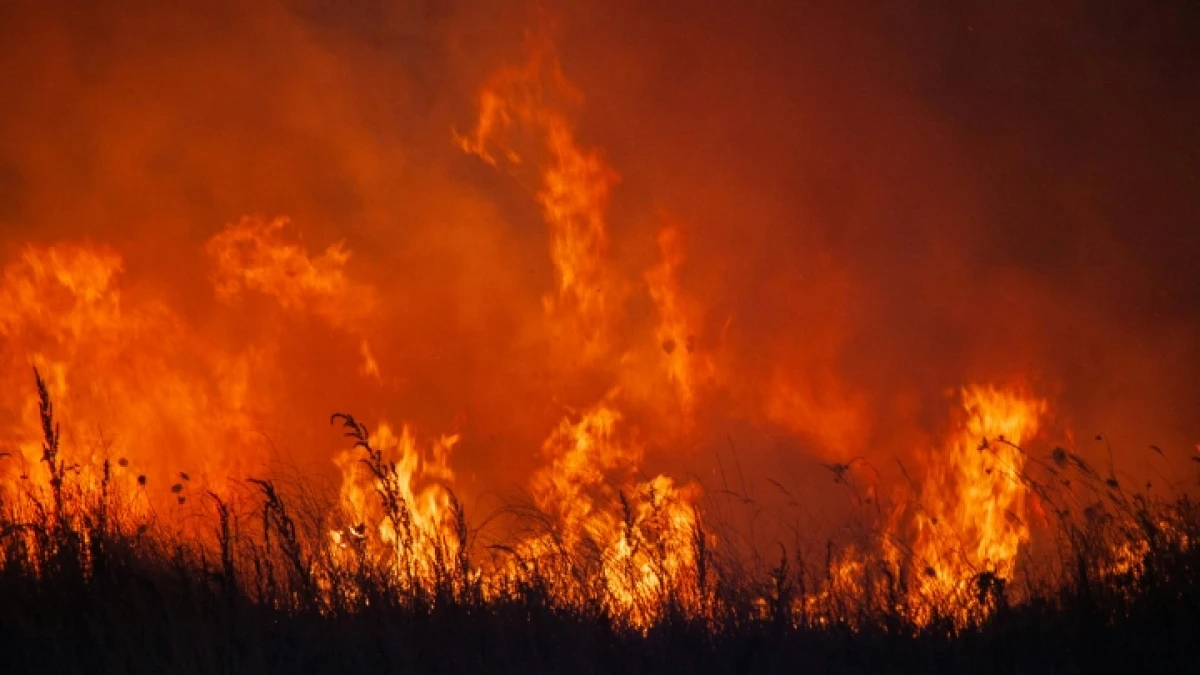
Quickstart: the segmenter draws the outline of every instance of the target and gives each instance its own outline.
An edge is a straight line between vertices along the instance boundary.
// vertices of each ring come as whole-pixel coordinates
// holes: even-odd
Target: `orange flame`
[[[691,426],[698,388],[715,377],[715,367],[710,354],[698,343],[701,319],[698,307],[685,292],[678,279],[678,270],[685,258],[681,230],[677,224],[671,223],[659,232],[658,242],[662,258],[661,263],[645,273],[650,295],[658,311],[659,324],[656,330],[657,343],[661,346],[666,375],[676,391],[685,426]]]
[[[14,419],[4,421],[0,442],[18,450],[2,470],[10,481],[38,472],[41,456],[37,405],[27,397],[29,366],[35,366],[45,375],[78,470],[95,483],[102,460],[109,459],[131,481],[154,502],[173,508],[183,504],[189,491],[204,489],[226,490],[226,479],[264,469],[259,451],[245,452],[261,442],[258,427],[271,404],[257,396],[253,381],[278,368],[271,345],[231,344],[206,326],[192,324],[153,294],[125,279],[122,257],[104,246],[79,243],[26,248],[19,259],[5,267],[0,292],[0,335],[5,341],[5,386],[0,403],[5,411],[20,411]],[[363,331],[374,304],[373,289],[350,281],[344,270],[350,254],[339,244],[314,257],[284,237],[287,222],[245,219],[213,237],[205,248],[211,259],[213,291],[237,317],[237,300],[252,290],[289,313],[309,313],[335,329],[360,336],[365,372],[379,372]],[[178,482],[168,477],[186,471],[188,492],[167,490]]]
[[[454,139],[460,149],[525,185],[545,224],[553,277],[536,287],[529,304],[537,325],[513,327],[521,348],[552,345],[553,359],[507,360],[512,372],[559,372],[563,383],[586,379],[586,396],[548,385],[528,418],[515,420],[531,457],[540,439],[541,463],[526,483],[538,525],[505,541],[513,560],[469,572],[494,586],[550,568],[557,571],[554,602],[595,602],[622,620],[644,628],[660,617],[666,594],[699,614],[707,592],[702,551],[717,541],[703,526],[699,483],[647,469],[662,455],[675,460],[692,447],[727,435],[721,424],[778,427],[795,438],[813,439],[843,485],[852,469],[846,458],[867,452],[876,435],[876,403],[837,367],[851,340],[837,327],[789,322],[785,331],[746,343],[770,346],[739,361],[703,328],[720,302],[737,303],[740,297],[706,297],[688,284],[708,245],[669,217],[657,234],[657,260],[638,266],[644,286],[630,282],[610,260],[610,201],[622,178],[573,120],[584,96],[567,79],[550,42],[531,36],[527,62],[500,69],[480,87],[474,124]],[[212,300],[211,315],[172,303],[110,247],[85,241],[23,247],[0,276],[0,456],[0,486],[18,494],[45,475],[38,405],[27,393],[30,365],[46,378],[83,486],[113,478],[134,495],[129,514],[174,517],[196,489],[223,493],[231,483],[266,469],[263,425],[281,421],[291,402],[289,373],[311,365],[286,353],[293,325],[326,330],[348,344],[351,383],[383,390],[398,351],[378,327],[395,297],[362,280],[345,241],[311,249],[289,220],[247,217],[228,225],[204,244],[203,300]],[[988,614],[1002,598],[1032,537],[1025,510],[1032,508],[1022,444],[1037,436],[1049,404],[1021,389],[974,385],[962,389],[959,425],[925,460],[905,507],[890,513],[880,561],[863,545],[830,558],[825,589],[800,610],[872,590],[872,574],[883,562],[908,580],[906,604],[918,624],[947,614],[961,623]],[[403,424],[382,422],[368,442],[331,456],[339,475],[334,512],[322,514],[320,551],[347,567],[371,556],[411,588],[434,582],[445,559],[466,558],[467,539],[455,488],[473,479],[451,460],[472,456],[483,434],[465,424],[448,425],[453,434],[427,438],[416,415]],[[1112,574],[1136,573],[1145,549],[1136,542],[1115,550]],[[654,425],[678,411],[684,423],[659,435]],[[454,371],[437,374],[450,388],[474,384]],[[704,415],[728,399],[736,409],[713,422]],[[840,278],[822,306],[850,297]],[[476,360],[526,351],[471,351]],[[733,364],[761,370],[743,378]],[[835,311],[815,315],[854,323]],[[867,493],[877,507],[882,485]],[[780,275],[780,288],[798,279]]]
[[[968,386],[961,391],[964,422],[941,449],[929,455],[917,499],[920,507],[913,517],[916,537],[911,546],[911,559],[914,566],[916,615],[919,621],[928,621],[935,611],[949,614],[964,622],[980,611],[986,611],[992,593],[1015,574],[1020,548],[1030,540],[1030,529],[1024,518],[1028,489],[1024,471],[1026,456],[1020,445],[1036,435],[1048,403],[1016,389],[1009,390],[988,386]],[[900,557],[895,548],[888,554],[894,561]]]
[[[620,434],[621,414],[604,402],[581,415],[576,423],[564,418],[547,440],[542,450],[552,462],[533,477],[532,486],[537,507],[552,516],[556,545],[573,557],[596,550],[611,608],[638,626],[649,625],[660,605],[661,594],[694,568],[692,541],[697,525],[692,504],[699,496],[698,486],[677,487],[671,479],[661,475],[642,482],[635,478],[644,451],[637,442]],[[543,552],[549,547],[545,541],[534,544]]]
[[[525,66],[502,68],[482,90],[479,101],[480,116],[471,134],[456,137],[461,148],[495,166],[500,166],[492,148],[496,148],[514,169],[532,164],[539,173],[536,197],[550,230],[550,254],[555,267],[557,294],[543,298],[547,314],[556,318],[572,345],[583,345],[585,354],[595,355],[607,348],[607,332],[618,291],[605,265],[608,242],[606,215],[609,193],[620,178],[595,149],[580,148],[568,117],[553,103],[554,96],[577,105],[583,96],[567,81],[547,41],[530,38],[532,56]],[[530,158],[517,151],[510,142],[524,134],[533,134],[535,147]]]

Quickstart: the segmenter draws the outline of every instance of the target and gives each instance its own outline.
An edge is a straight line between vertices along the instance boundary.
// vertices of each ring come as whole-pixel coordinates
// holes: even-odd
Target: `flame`
[[[535,170],[539,184],[535,196],[550,231],[550,256],[555,268],[556,293],[543,299],[552,330],[563,339],[570,364],[580,365],[610,353],[614,313],[624,293],[608,270],[606,211],[610,192],[620,178],[596,150],[581,147],[563,107],[582,104],[582,95],[567,81],[548,41],[530,37],[530,58],[523,66],[503,68],[494,75],[479,94],[479,117],[472,132],[457,137],[460,147],[498,169],[503,164],[516,175]],[[535,506],[548,517],[551,532],[522,541],[518,549],[529,558],[593,559],[606,583],[605,603],[636,625],[649,625],[653,597],[665,592],[671,581],[692,567],[690,542],[697,528],[692,501],[699,495],[697,486],[678,487],[665,475],[637,481],[645,450],[639,441],[622,433],[621,394],[615,389],[592,408],[561,420],[541,448],[550,463],[534,474],[530,484]],[[684,257],[678,229],[669,225],[658,238],[664,261],[645,275],[649,291],[661,319],[656,334],[666,356],[665,374],[674,387],[686,419],[694,408],[696,377],[712,364],[695,353],[696,310],[685,297],[675,275]],[[634,364],[616,379],[641,376]],[[570,588],[563,594],[578,599],[588,591]],[[531,150],[520,150],[517,143],[532,136]]]
[[[715,377],[715,367],[711,356],[699,342],[701,318],[699,309],[693,299],[686,294],[678,278],[678,271],[685,259],[681,228],[677,223],[672,222],[662,229],[657,238],[662,258],[661,263],[645,273],[650,296],[658,312],[659,322],[655,334],[662,351],[664,368],[669,381],[675,388],[685,425],[691,427],[698,388]]]
[[[573,424],[569,418],[562,420],[543,445],[543,454],[551,459],[551,464],[538,472],[532,479],[535,500],[539,508],[555,514],[566,535],[568,548],[574,548],[582,537],[604,538],[610,533],[619,531],[608,509],[598,507],[595,492],[611,492],[613,485],[626,485],[629,480],[629,474],[641,462],[642,450],[636,444],[618,440],[616,433],[621,414],[602,402]]]
[[[544,443],[543,452],[552,462],[534,475],[531,483],[536,506],[551,517],[553,529],[551,539],[532,542],[527,550],[535,554],[557,549],[572,557],[586,556],[593,550],[607,589],[606,605],[638,626],[648,626],[654,619],[664,594],[695,569],[693,538],[698,530],[693,503],[700,496],[698,485],[676,486],[671,478],[661,475],[640,482],[635,478],[644,452],[639,442],[621,434],[622,416],[608,403],[615,398],[615,391],[603,402],[580,415],[576,421],[566,417]]]
[[[375,304],[370,289],[348,280],[345,268],[351,256],[342,243],[334,244],[318,256],[312,257],[297,244],[286,240],[283,235],[291,223],[285,218],[266,221],[247,217],[212,238],[205,247],[213,264],[213,283],[218,296],[225,299],[233,298],[245,291],[258,291],[276,299],[281,307],[288,310],[304,309],[325,317],[333,323],[360,320],[370,315]]]
[[[779,423],[798,435],[815,439],[820,452],[833,459],[843,460],[853,455],[856,449],[863,447],[867,434],[868,424],[865,413],[866,406],[862,396],[848,391],[823,363],[799,372],[790,369],[778,369],[768,386],[764,408],[767,419]]]
[[[217,296],[227,302],[236,302],[250,292],[260,293],[275,300],[282,309],[292,312],[310,313],[323,319],[330,325],[360,336],[379,305],[376,291],[371,286],[351,280],[346,269],[352,255],[343,242],[334,243],[318,256],[312,256],[297,243],[287,240],[285,234],[292,226],[287,218],[279,218],[269,221],[253,218],[244,218],[210,239],[205,249],[213,265],[212,281]],[[380,380],[380,371],[369,342],[363,337],[360,342],[361,374]]]
[[[929,454],[917,499],[919,507],[912,519],[915,532],[910,554],[913,566],[915,619],[927,623],[937,611],[949,615],[964,623],[980,611],[987,612],[988,593],[1014,576],[1021,547],[1031,539],[1025,513],[1029,485],[1024,473],[1026,456],[1020,445],[1036,435],[1048,403],[1017,388],[1005,389],[992,386],[969,386],[961,389],[962,424],[941,449]],[[894,548],[887,554],[895,562],[900,553]]]
[[[585,356],[602,354],[608,346],[609,323],[620,296],[606,262],[608,243],[606,212],[611,190],[619,180],[619,175],[607,164],[598,150],[581,147],[569,118],[559,107],[582,103],[582,94],[567,81],[548,41],[530,35],[528,40],[531,56],[524,66],[501,68],[479,94],[479,117],[471,133],[456,136],[461,149],[498,168],[497,151],[515,171],[531,165],[538,172],[536,197],[550,232],[550,252],[555,271],[556,294],[544,296],[545,311],[572,348],[580,345]],[[526,155],[513,146],[517,139],[532,134],[534,148]]]
[[[194,324],[152,293],[126,279],[123,257],[106,246],[80,242],[24,249],[19,259],[5,266],[0,294],[0,336],[5,344],[5,385],[0,404],[17,415],[4,424],[2,443],[19,451],[1,468],[10,484],[39,471],[41,452],[37,406],[27,397],[29,365],[43,373],[83,480],[97,484],[102,461],[111,459],[119,476],[147,494],[148,502],[171,508],[184,504],[187,495],[167,490],[180,470],[190,474],[189,490],[210,489],[225,492],[228,477],[245,476],[262,469],[260,427],[271,406],[260,397],[254,382],[279,369],[278,355],[272,345],[228,341],[209,326]],[[239,302],[249,293],[259,294],[284,312],[313,315],[333,328],[361,336],[374,305],[373,290],[350,280],[344,270],[350,254],[339,244],[314,257],[286,237],[287,220],[265,221],[247,218],[224,229],[207,243],[213,292],[236,321],[253,323]],[[361,337],[364,368],[379,372],[365,337]]]
[[[117,469],[131,480],[135,471],[172,475],[192,459],[195,463],[187,468],[202,476],[217,466],[224,470],[238,465],[235,453],[215,459],[212,453],[243,443],[253,428],[253,411],[246,398],[247,378],[259,355],[251,350],[241,354],[196,353],[186,322],[157,299],[122,288],[123,263],[119,255],[104,247],[85,244],[66,244],[52,247],[27,247],[19,260],[5,267],[0,295],[0,333],[6,345],[4,409],[22,411],[4,432],[4,444],[19,447],[15,462],[7,462],[4,471],[10,480],[35,473],[40,465],[41,439],[29,435],[39,428],[37,408],[27,395],[30,365],[44,373],[77,462],[89,481],[99,480],[95,472],[103,459],[126,460]],[[163,446],[180,449],[169,460],[156,450]]]
[[[450,466],[450,456],[460,439],[459,435],[443,436],[421,447],[407,425],[397,435],[390,424],[383,422],[369,440],[370,447],[377,455],[364,457],[360,446],[338,452],[333,461],[343,475],[339,495],[343,519],[348,523],[341,529],[331,531],[331,541],[339,550],[348,541],[360,540],[372,555],[389,555],[389,566],[399,582],[413,586],[432,583],[441,562],[457,559],[465,542],[459,540],[456,518],[457,508],[451,490],[456,475]]]
[[[704,528],[701,457],[738,427],[784,436],[779,452],[810,446],[845,488],[865,455],[922,449],[907,438],[884,440],[891,392],[868,390],[864,383],[894,383],[893,374],[863,374],[892,353],[869,341],[870,308],[833,252],[867,240],[856,230],[802,261],[819,283],[791,273],[763,283],[747,274],[723,290],[721,239],[698,227],[703,217],[646,219],[654,228],[621,242],[612,200],[623,179],[575,118],[585,97],[567,77],[551,41],[530,33],[525,62],[498,69],[478,90],[474,122],[444,150],[461,161],[460,150],[512,178],[540,212],[552,278],[528,280],[506,259],[497,278],[529,290],[528,303],[496,313],[510,343],[495,349],[481,326],[434,302],[403,318],[446,331],[422,332],[384,323],[414,290],[370,276],[347,241],[309,245],[304,227],[285,218],[246,217],[224,226],[198,248],[203,270],[183,303],[160,280],[112,246],[82,239],[19,247],[0,275],[0,483],[5,495],[44,490],[48,478],[38,402],[27,394],[31,366],[44,377],[63,429],[70,470],[82,493],[115,484],[129,493],[128,518],[184,522],[186,499],[202,489],[222,495],[302,444],[326,448],[324,441],[293,437],[273,448],[280,429],[307,427],[314,402],[294,390],[322,358],[334,359],[338,380],[320,385],[387,397],[397,381],[425,377],[432,386],[379,402],[437,409],[372,414],[379,427],[316,463],[339,478],[331,512],[320,514],[320,548],[342,572],[371,560],[408,591],[448,583],[456,590],[548,579],[552,603],[600,608],[641,629],[662,618],[666,597],[699,617],[716,582],[706,573],[705,550],[736,548]],[[948,614],[961,624],[986,615],[1000,602],[1034,536],[1026,515],[1043,511],[1030,491],[1023,443],[1037,437],[1050,404],[1021,388],[974,384],[960,390],[959,419],[949,435],[923,457],[914,487],[870,485],[865,494],[886,534],[878,551],[864,544],[830,555],[822,590],[793,608],[853,625],[852,608],[833,606],[847,598],[882,597],[881,565],[908,592],[901,604],[917,624]],[[529,503],[519,530],[503,541],[504,555],[466,570],[471,546],[456,490],[493,489],[501,479],[473,477],[470,462],[489,452],[520,468]],[[1110,574],[1136,574],[1147,549],[1136,539],[1113,550]],[[387,176],[375,156],[354,149],[361,178]],[[891,486],[903,505],[885,515],[877,497]],[[747,466],[767,457],[761,437],[747,453]],[[830,211],[839,211],[840,180],[830,180]],[[449,583],[440,576],[448,559],[463,568]],[[871,262],[894,242],[884,239],[868,247]],[[491,443],[491,424],[519,439]],[[851,347],[876,352],[845,366]],[[748,199],[732,201],[751,216],[757,215]],[[419,355],[404,363],[402,353],[415,344]],[[485,424],[472,417],[482,407],[492,416]],[[443,351],[438,339],[465,340]],[[297,343],[316,348],[297,357]]]

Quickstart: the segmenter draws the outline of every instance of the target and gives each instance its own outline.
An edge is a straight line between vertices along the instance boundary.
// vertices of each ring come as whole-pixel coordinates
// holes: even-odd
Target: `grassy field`
[[[203,519],[181,525],[138,515],[112,479],[107,460],[90,482],[64,458],[51,402],[39,379],[44,441],[41,476],[34,485],[5,491],[0,529],[0,671],[15,673],[307,673],[380,672],[625,673],[946,672],[983,673],[1198,672],[1200,624],[1200,507],[1182,493],[1163,499],[1129,493],[1094,474],[1108,504],[1060,514],[1053,553],[1036,579],[1021,584],[984,573],[962,580],[963,604],[925,604],[912,592],[913,580],[882,563],[866,566],[853,585],[832,585],[832,559],[811,561],[782,548],[767,566],[747,565],[707,549],[699,523],[685,570],[661,574],[662,583],[636,600],[644,620],[634,621],[613,602],[613,571],[576,549],[550,551],[539,559],[521,558],[517,546],[481,545],[456,500],[450,529],[433,536],[411,528],[409,504],[389,488],[387,461],[372,450],[369,436],[346,417],[377,483],[382,512],[403,535],[393,547],[331,546],[321,511],[301,486],[262,479],[246,484],[252,499],[234,504],[212,493],[199,497]],[[1053,457],[1051,468],[1086,482],[1091,469],[1071,456]]]

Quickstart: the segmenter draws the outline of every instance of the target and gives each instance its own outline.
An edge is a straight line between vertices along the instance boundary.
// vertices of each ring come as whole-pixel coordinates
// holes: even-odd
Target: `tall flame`
[[[706,528],[708,497],[738,499],[756,519],[776,506],[730,490],[702,492],[701,481],[725,479],[720,451],[746,429],[748,473],[796,460],[824,479],[820,458],[842,488],[882,454],[916,452],[916,472],[887,486],[879,471],[854,502],[884,537],[828,553],[826,587],[800,611],[870,590],[874,571],[886,569],[904,596],[894,600],[919,624],[947,614],[960,623],[985,616],[1003,601],[1033,538],[1025,445],[1042,433],[1050,403],[1022,388],[973,383],[959,391],[950,432],[929,447],[918,445],[943,418],[925,409],[922,385],[891,392],[910,370],[896,367],[897,355],[927,355],[937,383],[978,381],[960,358],[948,359],[918,343],[925,319],[958,320],[948,309],[927,317],[897,303],[910,332],[894,340],[871,333],[892,319],[882,307],[892,297],[854,276],[889,255],[894,241],[862,226],[890,204],[845,196],[859,188],[840,175],[814,190],[831,212],[848,211],[845,231],[812,234],[792,201],[778,210],[806,227],[758,227],[753,245],[699,213],[633,196],[614,205],[613,195],[642,168],[616,170],[579,119],[585,96],[567,77],[552,42],[531,32],[525,60],[482,79],[467,130],[446,139],[447,119],[433,119],[444,159],[503,174],[533,212],[546,279],[526,273],[527,249],[475,246],[480,233],[492,243],[511,238],[508,229],[471,229],[492,195],[469,194],[459,235],[428,244],[440,231],[372,230],[386,248],[406,249],[401,275],[372,274],[358,240],[311,245],[305,202],[279,190],[296,219],[244,217],[197,241],[194,273],[179,290],[128,249],[84,239],[19,244],[0,271],[0,490],[26,495],[47,481],[42,413],[28,386],[31,365],[43,376],[65,434],[65,466],[87,487],[115,482],[131,493],[130,516],[182,523],[201,491],[223,498],[292,458],[299,447],[329,447],[302,432],[326,403],[368,406],[373,430],[342,416],[355,444],[303,465],[334,477],[320,515],[318,555],[336,560],[335,572],[378,563],[406,590],[447,583],[456,593],[545,581],[552,603],[596,607],[639,628],[653,624],[670,601],[701,615],[715,582],[707,568],[714,545],[731,558],[762,543],[722,540]],[[506,484],[518,493],[489,524],[514,516],[514,533],[486,551],[493,559],[466,567],[473,542],[457,492],[487,493]],[[356,146],[350,152],[355,178],[392,188],[384,157]],[[435,213],[466,189],[441,185],[436,164],[402,176],[429,190]],[[764,208],[731,187],[728,198],[702,201],[728,208],[752,227]],[[769,183],[794,166],[756,159],[744,180]],[[1144,550],[1133,544],[1116,551],[1113,573],[1134,573]],[[364,188],[370,218],[392,217],[393,203]],[[902,214],[894,237],[911,237],[921,214]],[[988,373],[1030,377],[1007,361],[988,362]],[[443,278],[439,246],[464,267]],[[24,166],[11,179],[0,165],[0,193],[24,180]],[[458,281],[469,303],[441,303]],[[480,460],[505,474],[476,476],[471,462]],[[352,146],[360,131],[336,129],[335,139]],[[506,286],[503,304],[485,290],[496,279]],[[132,133],[138,116],[121,115],[121,133]],[[626,220],[625,213],[640,210],[667,216]],[[448,559],[460,568],[452,581],[441,576]],[[889,490],[901,506],[886,509]],[[397,393],[400,380],[420,383]],[[893,435],[887,421],[907,424]]]
[[[534,552],[561,549],[571,557],[588,556],[591,551],[606,583],[608,606],[637,625],[648,625],[662,606],[663,596],[695,567],[693,540],[698,528],[692,503],[700,495],[696,485],[677,487],[669,477],[660,475],[645,481],[636,479],[643,451],[637,441],[621,433],[621,414],[604,402],[579,416],[578,422],[564,419],[546,441],[542,451],[552,462],[533,477],[532,488],[537,507],[552,517],[551,539],[532,542]]]
[[[685,259],[682,230],[677,223],[671,222],[658,234],[658,243],[662,258],[660,263],[645,273],[649,293],[658,311],[659,323],[655,333],[663,354],[662,358],[668,379],[675,388],[685,425],[691,426],[699,388],[714,378],[716,373],[711,355],[699,342],[701,318],[697,304],[683,289],[678,277],[680,267]]]
[[[1048,403],[1017,389],[1004,389],[993,386],[971,386],[961,389],[962,424],[940,449],[928,455],[917,498],[918,508],[912,518],[916,536],[910,545],[914,569],[917,617],[927,621],[934,611],[949,612],[962,621],[970,618],[969,611],[984,611],[1001,584],[1013,578],[1022,546],[1030,540],[1030,528],[1026,521],[1027,479],[1025,475],[1026,454],[1020,445],[1036,435]]]
[[[610,193],[620,177],[605,161],[598,150],[581,147],[569,119],[559,106],[580,103],[583,95],[567,81],[548,41],[530,36],[530,59],[523,66],[502,68],[481,91],[479,101],[480,115],[471,133],[457,138],[462,149],[499,168],[498,151],[513,171],[530,166],[539,174],[536,197],[550,231],[550,251],[555,270],[556,293],[543,298],[547,313],[556,320],[572,346],[581,345],[585,354],[597,354],[607,348],[609,322],[619,302],[618,290],[605,262],[608,245],[606,214]],[[532,134],[534,146],[529,156],[518,151],[513,142]]]
[[[225,491],[228,477],[245,476],[265,468],[260,453],[246,451],[261,444],[261,422],[271,409],[254,384],[280,368],[272,345],[229,341],[212,325],[194,324],[146,289],[125,283],[123,258],[105,246],[82,243],[26,248],[19,259],[5,267],[0,295],[0,333],[6,347],[3,410],[21,413],[4,424],[4,442],[20,449],[2,470],[14,481],[37,471],[41,456],[36,407],[24,393],[30,364],[44,373],[81,472],[95,472],[103,460],[120,461],[118,471],[140,479],[152,502],[176,506],[187,496],[170,490],[180,472],[189,475],[188,485]],[[243,219],[214,236],[205,247],[211,263],[213,291],[236,320],[250,322],[250,316],[237,303],[248,293],[257,293],[285,312],[310,315],[361,340],[365,369],[377,368],[365,334],[374,296],[371,288],[350,281],[344,271],[349,254],[339,244],[314,257],[286,237],[287,222]]]

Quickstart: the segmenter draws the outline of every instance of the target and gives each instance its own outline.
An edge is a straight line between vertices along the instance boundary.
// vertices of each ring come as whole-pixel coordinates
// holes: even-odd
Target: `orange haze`
[[[1185,476],[1200,435],[1200,68],[1189,38],[1199,19],[1181,1],[1143,12],[1137,4],[958,3],[952,11],[916,3],[668,3],[350,2],[7,2],[0,10],[0,448],[0,473],[10,486],[37,469],[41,448],[31,366],[39,367],[57,403],[66,444],[81,462],[123,459],[124,481],[145,474],[147,504],[177,509],[179,475],[218,491],[284,466],[338,490],[351,518],[367,519],[369,486],[328,415],[353,412],[404,462],[406,494],[428,527],[445,527],[448,486],[477,514],[521,496],[571,531],[605,539],[611,558],[641,565],[616,499],[671,500],[659,535],[684,538],[704,501],[728,490],[767,502],[793,495],[814,535],[823,535],[863,499],[921,499],[929,511],[906,524],[922,557],[938,558],[936,513],[969,540],[972,564],[1007,573],[1029,535],[1024,489],[998,477],[1023,458],[979,455],[979,440],[1000,435],[1043,456],[1056,444],[1102,459],[1111,443],[1118,469],[1141,480]],[[1145,451],[1151,442],[1169,451],[1169,461]],[[666,580],[649,577],[621,598]],[[925,484],[910,488],[899,465]]]

